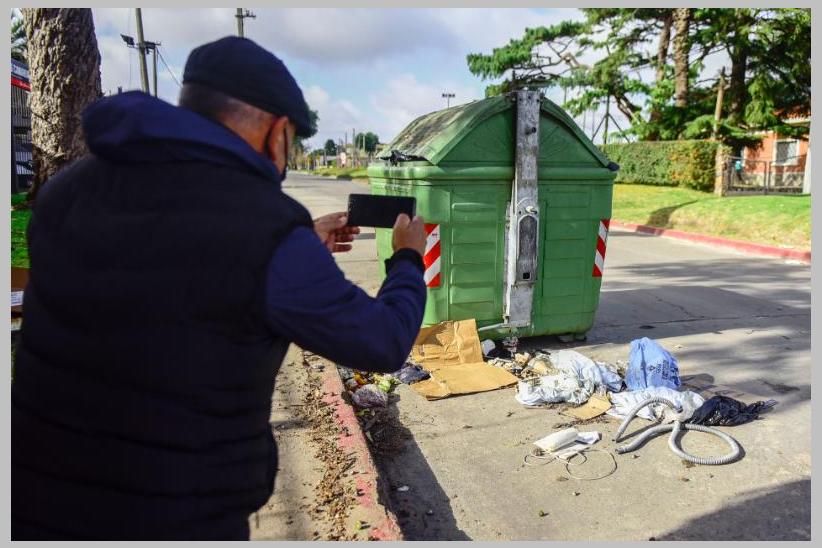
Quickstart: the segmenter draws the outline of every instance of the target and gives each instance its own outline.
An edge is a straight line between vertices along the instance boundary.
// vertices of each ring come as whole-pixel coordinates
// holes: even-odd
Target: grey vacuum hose
[[[676,455],[685,460],[699,465],[718,465],[727,464],[735,461],[741,456],[741,449],[737,441],[729,435],[716,429],[696,424],[683,424],[677,420],[671,424],[659,425],[649,429],[632,442],[616,449],[617,454],[623,454],[634,450],[641,445],[648,439],[658,434],[671,431],[668,443],[670,448]],[[697,431],[715,435],[727,443],[731,448],[731,452],[724,456],[711,458],[695,457],[683,451],[677,444],[677,438],[682,429]],[[631,410],[618,430],[614,439],[618,442],[632,420],[641,409],[653,403],[662,403],[677,412],[681,412],[681,407],[664,398],[652,397],[637,405]]]

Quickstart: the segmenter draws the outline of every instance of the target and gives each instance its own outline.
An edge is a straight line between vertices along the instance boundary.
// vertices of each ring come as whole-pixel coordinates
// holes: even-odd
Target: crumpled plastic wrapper
[[[377,386],[373,384],[369,384],[361,387],[352,395],[352,401],[359,407],[363,408],[386,407],[388,403],[388,394],[382,390]]]

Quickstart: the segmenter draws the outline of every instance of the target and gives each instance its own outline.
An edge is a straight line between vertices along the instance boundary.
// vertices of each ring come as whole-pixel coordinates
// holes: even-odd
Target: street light
[[[137,49],[140,51],[141,65],[144,63],[145,58],[143,57],[146,52],[150,50],[153,52],[153,73],[154,95],[156,98],[157,94],[157,47],[162,44],[158,42],[145,41],[141,44],[136,44],[135,39],[131,36],[120,34],[127,47]],[[143,91],[150,91],[147,89]]]
[[[447,108],[450,108],[450,99],[455,97],[455,93],[443,92],[442,95],[443,98],[446,98],[447,102]]]

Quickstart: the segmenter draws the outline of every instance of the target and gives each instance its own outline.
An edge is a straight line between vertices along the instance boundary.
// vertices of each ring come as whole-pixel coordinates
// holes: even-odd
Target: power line
[[[180,83],[167,63],[164,58],[159,48],[156,49],[158,50],[156,50],[158,54],[160,59],[168,72],[171,76],[174,81],[178,86],[178,87],[182,87]]]

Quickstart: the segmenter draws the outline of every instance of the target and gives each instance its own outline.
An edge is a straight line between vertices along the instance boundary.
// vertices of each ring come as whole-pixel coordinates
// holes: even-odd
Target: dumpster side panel
[[[535,310],[534,325],[529,335],[546,334],[585,333],[591,328],[598,304],[601,278],[592,276],[600,220],[610,218],[612,186],[611,182],[561,181],[540,182],[540,194],[543,225],[543,246],[538,306]]]
[[[583,274],[586,266],[586,241],[589,235],[588,225],[590,198],[589,186],[569,182],[553,181],[549,182],[540,181],[540,206],[543,223],[540,286],[536,295],[533,332],[547,334],[575,332],[583,327],[583,296],[585,291]]]
[[[504,225],[507,190],[511,186],[495,181],[480,181],[469,189],[462,185],[450,186],[451,202],[451,217],[448,252],[451,268],[448,277],[448,296],[450,318],[432,318],[432,323],[448,319],[464,319],[475,318],[480,325],[499,322],[502,314],[502,288],[504,241]]]

